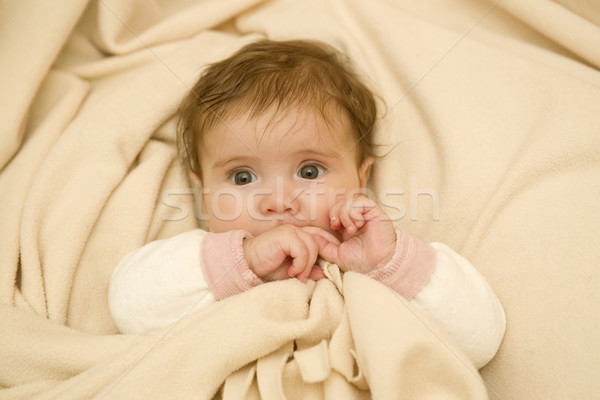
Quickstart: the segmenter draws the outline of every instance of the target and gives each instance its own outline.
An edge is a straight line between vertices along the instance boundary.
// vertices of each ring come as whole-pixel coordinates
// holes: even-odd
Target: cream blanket
[[[600,8],[587,0],[447,0],[409,1],[319,0],[262,2],[255,0],[189,1],[184,2],[128,0],[33,2],[0,1],[0,274],[0,398],[211,398],[220,389],[225,399],[260,394],[265,398],[359,398],[371,395],[375,398],[479,398],[518,399],[594,398],[600,390],[599,371],[600,294],[598,230],[600,226]],[[379,137],[392,151],[376,168],[372,187],[402,227],[424,240],[445,242],[472,261],[492,285],[504,305],[508,321],[507,335],[496,359],[481,371],[484,382],[442,332],[386,289],[358,274],[345,274],[341,294],[328,280],[306,286],[294,281],[265,285],[189,316],[173,327],[148,336],[117,336],[106,305],[107,286],[112,269],[125,253],[152,240],[197,227],[190,187],[175,158],[173,112],[204,64],[221,59],[245,43],[263,36],[274,38],[317,38],[344,49],[385,100],[388,109],[379,126]]]

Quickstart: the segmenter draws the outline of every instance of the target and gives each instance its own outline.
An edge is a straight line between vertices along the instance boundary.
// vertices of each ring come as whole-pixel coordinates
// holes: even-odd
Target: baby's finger
[[[306,247],[306,262],[302,271],[295,276],[303,282],[306,282],[317,260],[319,252],[319,247],[314,238],[313,235],[308,233],[298,229],[298,236],[304,243]]]
[[[371,199],[361,196],[354,199],[351,203],[348,211],[351,218],[354,222],[359,230],[367,221],[369,212],[377,206]]]
[[[298,277],[301,281],[304,276],[300,275],[308,268],[312,268],[314,261],[310,261],[310,251],[306,242],[300,237],[301,231],[296,228],[294,230],[289,232],[289,247],[287,253],[292,259],[292,263],[288,269],[288,277]],[[310,270],[305,275],[307,276]]]
[[[325,260],[339,265],[339,256],[338,254],[339,244],[331,242],[325,238],[319,235],[315,235],[314,237],[319,247],[319,255]]]
[[[317,265],[315,265],[312,269],[308,278],[316,281],[322,279],[326,277],[321,267]]]
[[[356,224],[356,218],[357,214],[352,210],[354,201],[352,198],[348,198],[343,207],[341,208],[339,213],[340,221],[343,226],[348,233],[353,234],[359,229]]]
[[[299,238],[296,230],[289,229],[282,232],[281,240],[282,250],[293,260],[287,271],[289,277],[294,277],[306,268],[308,257],[308,253],[305,242]]]
[[[333,206],[330,211],[330,225],[331,229],[338,231],[342,226],[340,218],[340,211],[344,206],[345,202],[344,201],[340,201]]]
[[[310,234],[314,236],[319,235],[323,237],[329,241],[336,244],[340,244],[340,242],[338,238],[331,233],[321,228],[313,226],[305,226],[300,228],[301,230]]]

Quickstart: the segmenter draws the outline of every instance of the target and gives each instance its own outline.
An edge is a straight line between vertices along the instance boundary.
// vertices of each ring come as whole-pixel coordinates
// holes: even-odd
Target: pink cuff
[[[396,227],[397,242],[395,252],[391,260],[385,265],[374,270],[367,274],[370,277],[389,287],[407,299],[411,299],[425,286],[433,272],[436,260],[434,249],[427,243],[421,241],[413,237],[401,229]]]
[[[248,232],[240,230],[235,230],[222,233],[208,233],[204,239],[203,254],[203,264],[205,277],[212,293],[218,301],[231,296],[243,292],[261,284],[265,283],[250,270],[244,256],[242,244],[243,239],[251,236]]]

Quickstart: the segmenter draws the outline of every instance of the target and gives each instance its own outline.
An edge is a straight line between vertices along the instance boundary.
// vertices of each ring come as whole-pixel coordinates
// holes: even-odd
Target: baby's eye
[[[322,167],[312,164],[302,166],[298,172],[298,176],[304,179],[315,179],[323,175],[325,171]]]
[[[245,170],[244,170],[236,172],[232,177],[231,180],[237,185],[245,185],[252,182],[256,180],[256,176],[250,172]]]

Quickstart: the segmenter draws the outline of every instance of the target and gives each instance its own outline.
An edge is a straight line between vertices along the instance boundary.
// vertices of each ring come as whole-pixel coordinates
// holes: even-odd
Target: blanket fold
[[[224,381],[223,398],[243,393],[248,395],[253,384],[262,398],[338,398],[341,389],[332,390],[328,386],[347,386],[342,392],[353,393],[352,398],[365,397],[367,388],[375,398],[425,397],[432,393],[444,393],[449,399],[486,398],[484,385],[476,370],[458,348],[419,313],[392,291],[362,275],[349,273],[344,276],[345,302],[335,286],[327,280],[305,284],[292,280],[266,284],[189,315],[174,325],[146,336],[90,335],[48,321],[41,327],[35,315],[2,306],[7,319],[1,335],[9,340],[2,341],[3,364],[11,367],[12,374],[2,375],[4,386],[21,387],[21,393],[14,391],[0,392],[0,398],[74,398],[214,398]],[[342,380],[329,369],[329,358],[334,369],[351,371],[357,367],[365,375]],[[38,343],[38,346],[14,347],[11,332],[30,332],[20,343]],[[369,330],[377,330],[377,341],[373,341]],[[383,307],[370,299],[378,298],[388,306]],[[64,351],[79,357],[63,357]],[[392,359],[381,352],[397,354]],[[341,339],[353,336],[356,342]],[[244,327],[244,335],[238,332],[240,326]],[[401,332],[412,332],[409,337]]]

